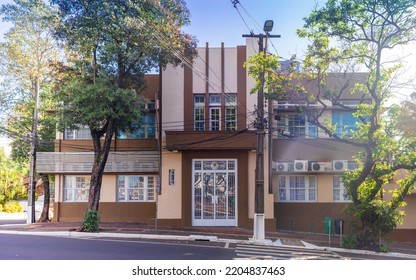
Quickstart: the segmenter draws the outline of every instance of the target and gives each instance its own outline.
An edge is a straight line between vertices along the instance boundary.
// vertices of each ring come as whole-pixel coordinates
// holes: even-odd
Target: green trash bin
[[[330,234],[328,233],[334,234],[335,232],[335,230],[334,219],[329,217],[325,217],[327,218],[324,218],[324,233],[326,234]]]

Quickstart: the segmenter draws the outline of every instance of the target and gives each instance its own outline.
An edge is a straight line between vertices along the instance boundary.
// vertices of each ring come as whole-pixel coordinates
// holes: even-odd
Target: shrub
[[[20,203],[16,201],[12,201],[14,202],[9,202],[4,205],[4,212],[11,213],[23,212],[24,210]]]
[[[345,248],[350,249],[354,249],[358,248],[359,240],[358,241],[358,236],[354,234],[349,234],[342,237],[342,246]]]
[[[83,226],[83,231],[88,232],[98,232],[99,230],[99,222],[100,224],[99,212],[94,210],[89,210],[85,212]]]
[[[4,211],[3,210],[3,207],[0,203],[0,212]]]

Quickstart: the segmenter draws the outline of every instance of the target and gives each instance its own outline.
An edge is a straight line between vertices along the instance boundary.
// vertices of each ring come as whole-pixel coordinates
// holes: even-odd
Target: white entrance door
[[[237,226],[237,176],[237,160],[226,160],[222,159],[216,160],[207,159],[205,160],[193,160],[193,209],[192,220],[193,226]]]

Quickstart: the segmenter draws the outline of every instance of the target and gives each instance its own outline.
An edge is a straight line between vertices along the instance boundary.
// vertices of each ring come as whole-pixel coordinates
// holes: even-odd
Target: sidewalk
[[[340,247],[340,240],[339,236],[330,236],[323,234],[318,234],[282,231],[274,232],[266,232],[266,241],[252,241],[253,234],[251,230],[242,229],[233,227],[160,227],[150,226],[138,223],[100,223],[100,233],[86,233],[76,231],[82,223],[70,222],[58,222],[27,224],[23,222],[19,224],[10,224],[0,225],[0,233],[44,235],[53,236],[70,236],[79,237],[83,236],[106,237],[151,239],[178,240],[192,241],[196,240],[213,241],[235,243],[257,243],[272,246],[286,246],[291,247],[318,248],[334,251],[347,251],[362,254],[371,254],[384,255],[387,253],[382,253],[358,250],[348,250]],[[398,256],[416,260],[416,244],[412,243],[394,242],[390,242],[386,244],[389,249],[388,255],[394,256]]]

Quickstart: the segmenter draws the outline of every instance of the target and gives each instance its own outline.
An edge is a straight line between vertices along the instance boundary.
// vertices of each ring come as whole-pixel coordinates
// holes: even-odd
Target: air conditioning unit
[[[348,160],[334,160],[333,163],[333,170],[336,171],[344,171],[348,169]]]
[[[311,165],[311,171],[317,172],[321,172],[325,171],[325,163],[323,162],[312,162]]]
[[[306,160],[295,160],[294,163],[294,171],[299,172],[309,171],[308,170],[308,161]]]
[[[275,169],[276,171],[280,171],[280,172],[284,171],[288,171],[289,169],[289,163],[285,162],[276,162]]]

